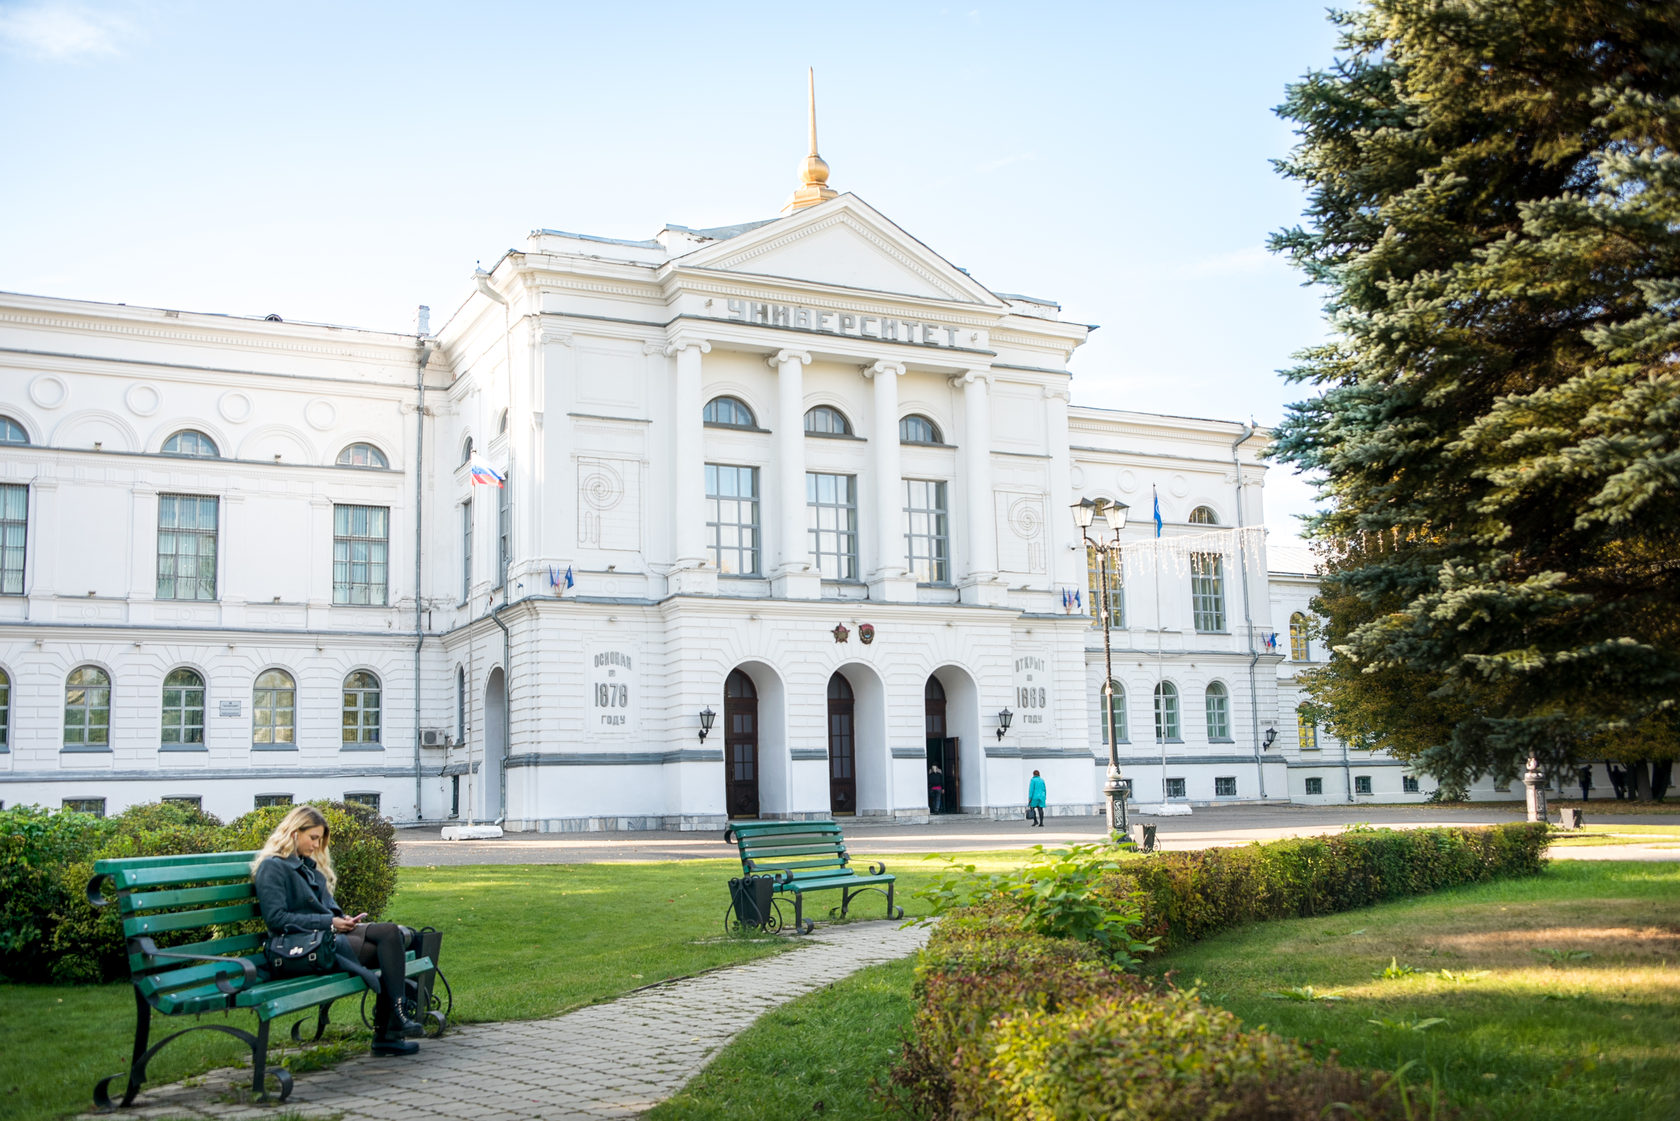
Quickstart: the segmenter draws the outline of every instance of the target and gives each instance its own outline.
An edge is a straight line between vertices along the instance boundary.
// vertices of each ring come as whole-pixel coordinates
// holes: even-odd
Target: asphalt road
[[[1157,844],[1166,849],[1190,849],[1338,832],[1353,822],[1396,827],[1503,823],[1523,819],[1521,803],[1500,803],[1483,806],[1266,806],[1240,805],[1199,808],[1188,816],[1138,818],[1157,825]],[[720,831],[626,831],[571,833],[521,833],[484,841],[442,841],[439,827],[399,829],[397,840],[400,863],[407,865],[542,863],[601,863],[734,857],[735,845],[723,842]],[[875,853],[913,853],[1024,849],[1036,844],[1059,845],[1103,840],[1107,833],[1102,817],[1049,817],[1043,829],[1029,827],[1024,819],[1001,821],[969,815],[944,815],[924,825],[889,824],[868,819],[845,820],[849,848],[861,859]],[[1611,846],[1574,849],[1554,848],[1553,856],[1588,859],[1680,859],[1680,849]],[[1588,824],[1680,824],[1680,814],[1594,815],[1589,802],[1586,817]]]

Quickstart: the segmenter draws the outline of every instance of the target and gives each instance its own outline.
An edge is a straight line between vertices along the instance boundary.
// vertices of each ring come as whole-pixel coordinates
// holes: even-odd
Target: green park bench
[[[803,898],[806,892],[838,890],[842,893],[839,915],[845,917],[852,899],[866,889],[880,891],[886,896],[887,918],[903,918],[903,909],[893,906],[894,877],[879,863],[871,865],[867,874],[853,870],[841,828],[832,820],[809,821],[730,821],[724,832],[724,841],[737,844],[744,876],[771,876],[775,895],[791,895],[794,906],[794,930],[808,935],[815,926],[803,918]]]
[[[341,972],[275,979],[263,967],[262,947],[266,941],[252,880],[253,851],[98,860],[86,892],[94,907],[118,903],[136,1004],[136,1023],[132,1056],[120,1105],[129,1106],[141,1089],[149,1060],[168,1043],[193,1030],[215,1030],[242,1040],[252,1051],[252,1090],[259,1099],[266,1098],[265,1075],[272,1073],[279,1086],[279,1100],[285,1102],[292,1090],[291,1074],[282,1067],[266,1070],[270,1023],[282,1016],[318,1008],[313,1041],[321,1038],[333,1001],[368,991],[359,976]],[[254,1011],[258,1022],[255,1035],[225,1023],[196,1023],[150,1045],[151,1016],[196,1017],[204,1012]],[[95,1104],[103,1109],[113,1108],[109,1088],[122,1074],[102,1079],[94,1089]],[[405,974],[415,977],[433,970],[432,960],[409,953]],[[291,1037],[301,1044],[304,1016],[292,1025]],[[184,936],[194,940],[159,947],[160,935],[171,943]]]

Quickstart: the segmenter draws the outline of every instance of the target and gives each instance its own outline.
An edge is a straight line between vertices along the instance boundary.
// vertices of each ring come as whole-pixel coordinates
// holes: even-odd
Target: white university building
[[[277,800],[365,799],[398,821],[501,821],[510,831],[721,826],[727,816],[926,818],[933,810],[1019,817],[1033,769],[1047,779],[1051,815],[1098,812],[1108,763],[1097,569],[1068,508],[1085,498],[1128,503],[1109,603],[1118,753],[1136,802],[1340,802],[1425,796],[1406,768],[1379,753],[1350,751],[1298,719],[1296,671],[1319,657],[1303,630],[1314,585],[1309,556],[1269,554],[1263,528],[1266,433],[1243,424],[1075,406],[1073,357],[1091,328],[1062,320],[1054,302],[990,290],[852,194],[835,194],[813,149],[801,187],[779,217],[713,230],[671,226],[642,242],[539,229],[498,261],[434,335],[423,316],[414,335],[17,295],[0,295],[0,800],[114,812],[134,802],[186,798],[225,818]]]

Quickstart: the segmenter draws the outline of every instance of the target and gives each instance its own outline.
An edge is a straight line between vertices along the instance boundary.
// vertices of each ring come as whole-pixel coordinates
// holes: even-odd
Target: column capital
[[[550,326],[539,326],[534,333],[540,345],[557,344],[569,347],[573,345],[574,338],[571,332]]]
[[[900,363],[882,360],[861,368],[862,375],[867,379],[871,379],[878,375],[884,375],[890,377],[902,376],[905,372],[905,367]]]
[[[972,369],[960,374],[950,377],[950,383],[953,387],[962,388],[975,383],[985,383],[989,388],[994,375],[990,369]]]
[[[1043,397],[1047,400],[1059,400],[1063,402],[1071,402],[1071,393],[1067,388],[1056,386],[1048,386],[1043,389]]]
[[[767,364],[773,368],[780,368],[790,362],[799,362],[802,366],[811,364],[812,359],[811,352],[789,348],[780,350],[774,355],[767,359]]]
[[[685,350],[692,348],[697,350],[702,355],[709,353],[712,348],[710,343],[704,339],[693,336],[684,335],[669,340],[662,350],[666,357],[674,356]]]

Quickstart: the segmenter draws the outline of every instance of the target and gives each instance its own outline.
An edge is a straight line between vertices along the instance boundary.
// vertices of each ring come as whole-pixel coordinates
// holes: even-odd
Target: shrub
[[[126,947],[116,907],[94,908],[84,895],[96,861],[124,857],[257,849],[288,810],[287,806],[259,809],[227,825],[197,809],[176,804],[153,803],[134,806],[109,819],[30,806],[0,811],[0,974],[13,981],[95,982],[126,976]],[[394,892],[397,873],[394,826],[360,803],[316,802],[332,826],[334,864],[340,878],[335,895],[347,913],[382,914]],[[165,946],[199,939],[198,932],[158,938]]]
[[[62,873],[64,868],[95,850],[114,830],[116,823],[80,813],[48,810],[28,804],[0,811],[0,974],[14,981],[37,981],[49,978],[50,953],[57,916],[62,914],[69,900]]]

